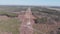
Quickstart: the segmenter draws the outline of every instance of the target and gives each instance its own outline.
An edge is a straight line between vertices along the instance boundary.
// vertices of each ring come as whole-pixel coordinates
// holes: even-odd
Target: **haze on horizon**
[[[30,5],[35,6],[33,5],[38,6],[60,6],[60,0],[0,0],[0,5]]]

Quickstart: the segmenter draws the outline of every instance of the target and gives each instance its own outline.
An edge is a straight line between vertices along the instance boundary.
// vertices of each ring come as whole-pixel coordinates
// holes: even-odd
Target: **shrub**
[[[45,17],[41,18],[39,18],[35,19],[35,23],[41,23],[45,24],[47,22],[47,18]]]
[[[6,16],[11,17],[17,17],[18,15],[14,13],[6,13]]]

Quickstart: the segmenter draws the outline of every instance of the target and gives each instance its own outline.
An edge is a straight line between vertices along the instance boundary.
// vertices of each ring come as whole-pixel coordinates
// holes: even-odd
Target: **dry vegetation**
[[[60,31],[59,31],[60,29],[57,28],[60,28],[59,26],[60,26],[60,25],[57,24],[60,24],[60,11],[57,11],[57,10],[47,9],[47,8],[32,8],[32,12],[35,17],[37,17],[37,19],[35,19],[35,23],[37,23],[33,26],[36,30],[40,30],[42,32],[46,34],[57,34],[57,33],[60,34]],[[41,34],[38,31],[35,31],[35,33],[34,34]],[[59,32],[57,32],[58,30]],[[56,31],[56,32],[55,31]],[[55,33],[54,33],[55,32]]]
[[[37,19],[34,20],[36,24],[35,23],[33,27],[35,27],[33,28],[47,34],[55,34],[52,32],[57,31],[57,34],[60,34],[60,28],[59,30],[60,26],[60,15],[60,11],[50,9],[39,7],[31,7],[32,10],[31,10],[33,14]],[[19,30],[18,30],[20,23],[18,19],[13,17],[19,16],[16,14],[11,12],[19,12],[23,10],[26,10],[28,8],[26,7],[25,7],[21,8],[23,7],[11,6],[6,7],[8,6],[6,6],[2,7],[4,6],[0,7],[0,32],[3,32],[1,33],[6,32],[12,32],[12,34],[19,34]],[[34,34],[42,34],[40,32],[36,31],[34,31]],[[56,26],[57,23],[59,25]],[[14,18],[9,18],[12,17]],[[3,11],[3,12],[2,13],[2,11]],[[3,15],[5,16],[2,16]],[[55,21],[56,23],[55,24]]]
[[[8,18],[10,19],[6,18],[8,19],[4,18],[5,19],[7,20],[2,20],[1,18],[0,23],[0,32],[4,33],[5,32],[9,32],[13,34],[19,34],[19,32],[18,27],[19,29],[20,21],[16,18]]]
[[[21,22],[16,18],[18,15],[14,13],[8,12],[0,11],[0,34],[19,34],[19,29],[18,29]]]

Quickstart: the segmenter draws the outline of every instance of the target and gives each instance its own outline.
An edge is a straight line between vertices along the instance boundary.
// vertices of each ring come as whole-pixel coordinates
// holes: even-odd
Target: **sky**
[[[60,6],[60,0],[0,0],[0,5],[32,5],[35,6],[33,5],[40,6]]]

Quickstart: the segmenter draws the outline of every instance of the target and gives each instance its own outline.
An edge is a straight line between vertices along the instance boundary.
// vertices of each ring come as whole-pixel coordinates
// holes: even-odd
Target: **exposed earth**
[[[16,7],[14,9],[13,8],[10,8],[10,10],[7,8],[7,11],[10,11],[11,10],[12,12],[11,13],[5,13],[3,12],[4,13],[3,16],[2,15],[0,15],[0,34],[60,34],[60,11],[54,10],[54,9],[50,9],[46,7],[29,7],[29,8],[26,8],[26,7],[25,8],[16,8]],[[1,10],[1,11],[5,11],[5,10]],[[16,14],[12,14],[12,13],[16,13]],[[0,12],[0,14],[3,14]],[[16,16],[17,13],[17,16]],[[4,14],[6,14],[4,15]],[[6,8],[6,7],[5,7]],[[15,12],[14,12],[15,11]],[[17,11],[17,12],[16,12]],[[8,15],[7,15],[8,14]]]

